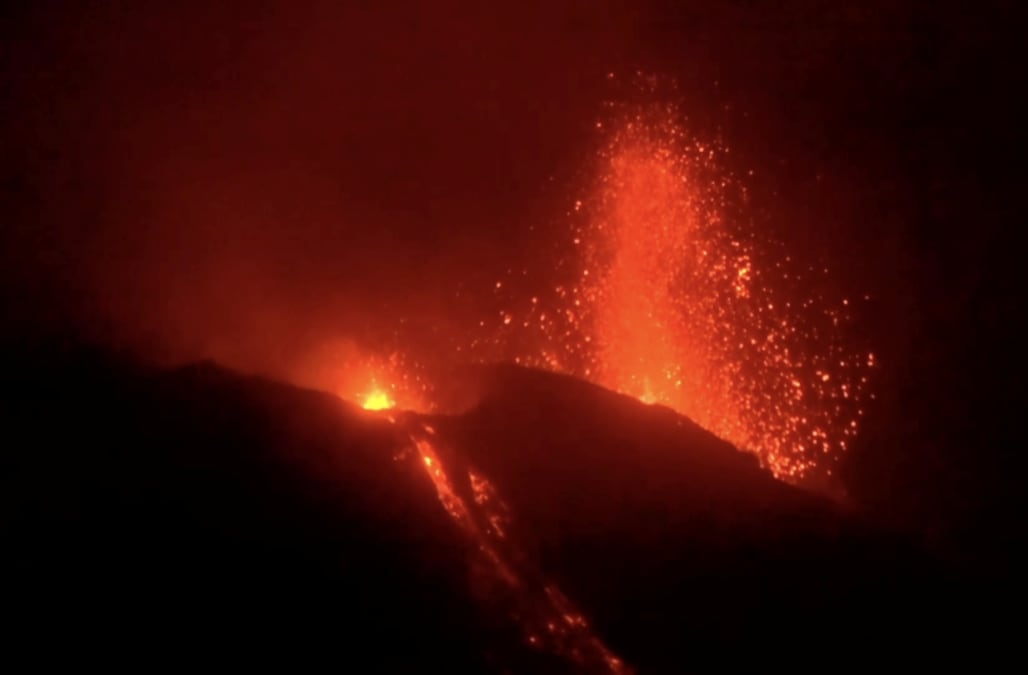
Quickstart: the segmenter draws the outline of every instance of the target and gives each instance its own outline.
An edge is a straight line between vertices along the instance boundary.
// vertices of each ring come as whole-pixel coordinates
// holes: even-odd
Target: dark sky
[[[757,220],[812,259],[822,255],[845,268],[854,246],[872,268],[848,270],[868,286],[893,285],[872,259],[921,252],[948,236],[915,212],[943,180],[959,180],[961,193],[993,188],[966,182],[991,167],[938,166],[981,150],[982,122],[1014,115],[996,106],[995,19],[896,3],[872,3],[859,10],[806,1],[773,8],[759,3],[525,3],[473,9],[475,3],[352,3],[201,3],[43,3],[9,22],[4,56],[6,191],[15,226],[34,255],[12,262],[6,273],[42,283],[72,304],[89,301],[134,332],[194,323],[202,333],[250,321],[252,297],[264,305],[327,304],[342,314],[365,315],[363,303],[405,303],[411,291],[445,287],[516,264],[541,248],[535,225],[550,229],[572,200],[594,149],[590,129],[613,92],[603,76],[640,69],[675,79],[696,133],[723,132],[742,170],[756,170]],[[969,98],[995,111],[957,122]],[[297,306],[299,316],[322,313]]]
[[[527,221],[545,211],[540,203],[550,175],[582,160],[575,153],[598,110],[605,73],[616,65],[634,34],[623,12],[609,15],[531,3],[510,11],[441,9],[446,3],[397,4],[395,9],[340,8],[338,3],[240,3],[212,11],[206,2],[171,6],[102,2],[90,9],[36,11],[29,15],[7,62],[15,107],[10,132],[10,180],[34,222],[23,225],[39,257],[27,272],[32,279],[43,276],[54,293],[79,292],[132,332],[153,329],[163,338],[178,324],[188,342],[222,331],[260,330],[263,322],[311,321],[311,314],[341,324],[379,307],[448,286],[479,268],[507,267]]]
[[[458,284],[483,289],[505,267],[540,262],[541,233],[558,225],[595,150],[592,126],[612,90],[604,75],[642,70],[674,78],[696,134],[722,133],[739,170],[753,170],[754,219],[803,258],[827,261],[841,287],[873,293],[876,303],[861,327],[882,353],[881,412],[852,471],[865,498],[920,515],[956,494],[982,494],[1007,467],[1000,452],[974,454],[969,448],[1002,446],[1013,431],[1016,331],[1019,208],[1024,109],[1020,25],[1010,3],[869,2],[558,2],[477,3],[189,2],[40,2],[4,11],[0,57],[3,226],[0,289],[6,324],[26,335],[60,332],[131,346],[151,358],[187,359],[212,354],[255,369],[275,370],[294,352],[330,335],[365,336],[386,330],[399,315],[444,324],[476,309],[451,297]],[[922,482],[944,485],[931,501],[913,487]]]

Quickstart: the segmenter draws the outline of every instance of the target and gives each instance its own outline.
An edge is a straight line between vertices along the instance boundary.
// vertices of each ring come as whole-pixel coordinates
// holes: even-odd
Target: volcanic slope
[[[775,480],[751,459],[668,409],[651,406],[568,377],[508,367],[478,369],[455,375],[452,385],[475,401],[460,414],[428,416],[396,411],[369,413],[332,396],[200,364],[168,371],[138,368],[101,354],[79,352],[16,360],[5,371],[9,391],[19,392],[2,414],[5,430],[3,504],[5,610],[27,638],[86,641],[92,650],[160,649],[199,654],[211,648],[256,659],[280,653],[326,657],[359,669],[397,672],[441,668],[456,672],[673,672],[780,664],[800,670],[822,666],[817,647],[845,654],[882,655],[899,643],[916,650],[910,627],[930,631],[935,568],[902,539],[868,527],[832,503]],[[435,480],[425,466],[444,470],[447,484]]]
[[[644,672],[748,668],[780,666],[799,671],[823,667],[817,654],[832,653],[834,658],[877,660],[907,653],[924,663],[925,646],[958,629],[951,619],[958,595],[952,584],[940,595],[944,569],[907,536],[864,521],[850,508],[774,479],[756,460],[667,408],[647,404],[570,377],[500,365],[468,373],[476,403],[460,416],[437,420],[436,427],[458,457],[489,478],[514,515],[514,527],[528,557],[577,604],[611,649]]]

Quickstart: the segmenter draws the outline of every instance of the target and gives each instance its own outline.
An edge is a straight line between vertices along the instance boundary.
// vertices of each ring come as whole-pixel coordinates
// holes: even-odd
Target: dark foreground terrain
[[[590,632],[630,667],[641,672],[719,671],[756,668],[796,672],[853,664],[943,663],[959,650],[979,662],[999,656],[1003,642],[984,608],[1004,604],[983,585],[962,577],[906,537],[866,523],[838,505],[774,481],[750,459],[667,409],[647,406],[569,378],[504,367],[480,371],[466,384],[478,402],[465,413],[449,417],[370,414],[331,396],[200,364],[170,371],[150,370],[98,352],[64,351],[20,355],[5,366],[2,516],[4,642],[44,659],[142,654],[141,666],[220,655],[240,664],[284,657],[293,666],[310,661],[344,672],[572,672],[604,669],[577,657],[573,641],[556,650],[528,644],[539,618],[491,592],[475,542],[446,511],[412,446],[411,426],[429,424],[456,492],[475,505],[467,469],[487,477],[509,512],[502,544],[525,594],[558,588],[587,618]]]

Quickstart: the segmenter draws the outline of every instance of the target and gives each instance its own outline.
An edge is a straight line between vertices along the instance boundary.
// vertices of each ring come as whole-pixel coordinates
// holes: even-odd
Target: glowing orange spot
[[[362,403],[362,407],[367,410],[375,411],[389,409],[395,406],[394,402],[387,392],[377,389],[367,395]]]

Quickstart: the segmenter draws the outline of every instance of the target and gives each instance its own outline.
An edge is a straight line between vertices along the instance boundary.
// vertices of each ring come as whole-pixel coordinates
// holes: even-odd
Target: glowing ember
[[[392,351],[382,355],[344,340],[326,342],[302,357],[293,367],[290,378],[294,383],[322,390],[333,391],[342,399],[357,403],[366,410],[375,411],[397,408],[408,410],[427,411],[431,409],[430,389],[418,366],[398,351]]]
[[[367,395],[364,399],[362,406],[364,409],[374,411],[390,409],[396,405],[387,392],[377,389]]]
[[[518,363],[571,374],[653,403],[670,406],[741,448],[755,452],[776,476],[796,481],[817,471],[830,476],[832,462],[856,433],[874,357],[846,345],[843,330],[852,303],[819,290],[828,271],[824,266],[800,268],[770,242],[761,240],[740,212],[746,201],[746,186],[725,171],[720,163],[729,150],[722,143],[697,141],[680,125],[681,113],[672,105],[615,108],[615,122],[598,125],[605,139],[588,198],[574,200],[570,253],[558,265],[569,277],[543,299],[534,291],[519,299],[517,274],[496,283],[493,291],[502,306],[493,336],[474,343],[487,361],[512,359]]]
[[[730,151],[720,142],[700,141],[686,132],[676,107],[668,105],[613,108],[613,119],[596,125],[604,139],[591,185],[567,213],[573,224],[564,254],[546,262],[554,271],[533,275],[526,269],[508,269],[505,278],[488,281],[495,305],[475,319],[475,330],[450,337],[457,360],[508,361],[574,375],[654,404],[669,405],[740,448],[754,452],[775,476],[796,482],[815,473],[832,474],[831,463],[857,432],[875,356],[847,344],[842,331],[853,303],[845,298],[834,299],[824,289],[824,265],[801,267],[752,230],[751,220],[741,215],[747,200],[745,185],[723,170],[723,158]],[[407,416],[388,418],[409,434],[411,447],[397,460],[415,459],[433,483],[442,507],[471,541],[494,582],[494,593],[512,603],[528,644],[618,673],[628,670],[590,631],[587,621],[555,587],[527,581],[541,577],[517,546],[514,519],[490,482],[470,466],[447,471],[445,448],[433,427]],[[299,369],[296,381],[334,390],[368,410],[401,409],[427,411],[436,409],[424,369],[394,350],[386,358],[342,343],[328,345]],[[433,368],[452,365],[433,359]]]
[[[734,196],[743,197],[745,190],[719,168],[718,160],[728,150],[717,143],[697,142],[679,124],[675,109],[667,106],[632,113],[609,140],[592,206],[578,236],[586,240],[586,267],[597,272],[583,277],[576,290],[592,313],[583,328],[593,334],[592,379],[606,386],[673,407],[742,448],[756,452],[776,476],[798,478],[819,464],[823,455],[840,452],[855,425],[865,378],[859,371],[864,356],[846,351],[838,327],[847,300],[835,304],[788,280],[803,276],[784,261],[774,259],[745,228],[727,218]]]
[[[611,107],[610,119],[596,125],[603,141],[585,190],[569,202],[570,231],[554,259],[542,254],[547,271],[511,268],[487,285],[494,302],[467,332],[451,336],[457,360],[508,361],[573,375],[652,403],[670,406],[740,448],[754,452],[777,477],[793,481],[831,476],[833,464],[859,430],[875,356],[848,343],[844,330],[856,303],[830,292],[825,265],[800,265],[767,237],[759,236],[748,213],[746,185],[724,169],[728,148],[721,142],[696,139],[682,125],[683,116],[673,104]],[[417,364],[394,352],[386,358],[351,357],[336,378],[368,408],[432,409],[432,391]],[[389,382],[389,388],[369,387],[376,381]],[[435,352],[432,367],[445,367]]]

